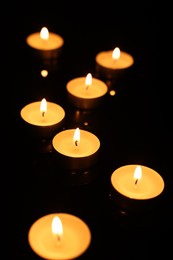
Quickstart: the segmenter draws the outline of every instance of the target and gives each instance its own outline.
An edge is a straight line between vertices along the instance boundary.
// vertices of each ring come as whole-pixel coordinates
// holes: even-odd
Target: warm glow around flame
[[[52,221],[52,233],[60,238],[61,237],[62,237],[63,232],[63,228],[62,223],[59,217],[57,216],[55,216]]]
[[[43,98],[40,105],[40,111],[42,114],[46,112],[47,110],[47,102],[45,98]]]
[[[80,140],[80,132],[79,128],[76,128],[75,133],[74,131],[73,141],[76,147],[77,145],[78,147]]]
[[[112,56],[113,60],[118,60],[120,57],[120,50],[117,46],[113,51]]]
[[[43,27],[40,32],[40,37],[45,40],[47,40],[49,37],[49,32],[47,28],[45,27]]]
[[[137,166],[134,173],[134,179],[136,180],[140,180],[142,177],[142,170],[140,166]]]

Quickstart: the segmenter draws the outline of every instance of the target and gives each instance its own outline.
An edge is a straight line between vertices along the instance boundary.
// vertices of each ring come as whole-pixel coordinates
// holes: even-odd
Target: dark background
[[[115,1],[97,2],[73,2],[65,3],[48,1],[48,3],[33,4],[29,2],[11,4],[4,10],[2,28],[5,34],[3,42],[2,54],[5,63],[2,103],[5,108],[1,111],[4,117],[2,125],[3,134],[4,164],[2,188],[3,192],[1,198],[5,209],[2,213],[5,217],[5,237],[6,253],[10,255],[11,259],[40,259],[31,249],[27,240],[28,231],[31,225],[36,219],[53,212],[65,212],[76,215],[84,220],[90,227],[92,234],[92,239],[90,247],[79,259],[92,259],[101,257],[105,259],[136,258],[145,259],[172,254],[170,243],[172,235],[172,203],[173,197],[172,156],[172,141],[170,99],[170,93],[169,86],[161,83],[162,73],[160,67],[162,24],[162,10],[151,3],[119,3]],[[90,169],[86,175],[82,172],[77,175],[60,168],[54,157],[54,153],[50,149],[46,153],[41,143],[35,143],[24,131],[20,111],[24,105],[43,98],[59,104],[66,110],[66,121],[63,129],[79,127],[92,132],[98,136],[101,142],[100,157],[97,165]],[[108,94],[104,105],[93,111],[80,111],[78,118],[75,108],[70,105],[67,99],[65,86],[69,80],[76,77],[85,76],[89,71],[96,77],[95,62],[95,56],[100,51],[113,49],[117,46],[132,55],[135,61],[133,67],[115,81],[109,82],[111,88],[116,90],[116,95],[112,97]],[[158,208],[138,214],[129,212],[122,213],[121,209],[109,199],[110,177],[115,168],[132,163],[145,165],[154,169],[163,177],[165,184],[162,202]],[[61,59],[57,66],[50,69],[49,77],[45,78],[40,77],[41,62],[37,61],[26,44],[26,38],[29,34],[40,30],[44,26],[63,37],[65,42]],[[88,126],[83,125],[87,120]]]

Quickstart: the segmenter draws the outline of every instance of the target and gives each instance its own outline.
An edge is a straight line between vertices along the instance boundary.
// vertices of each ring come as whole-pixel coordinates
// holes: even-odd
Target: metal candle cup
[[[52,141],[52,144],[55,151],[55,156],[58,160],[58,164],[62,167],[66,169],[73,170],[79,170],[88,169],[92,167],[92,166],[96,164],[98,158],[100,146],[100,142],[98,138],[92,133],[84,130],[80,130],[80,136],[81,134],[79,146],[78,144],[77,148],[73,142],[73,138],[75,131],[75,129],[67,129],[69,130],[64,130],[55,135]]]
[[[97,54],[95,59],[96,63],[96,69],[99,75],[107,79],[113,79],[121,77],[121,75],[125,72],[133,65],[134,61],[133,57],[129,54],[125,52],[122,51],[121,50],[119,59],[115,60],[112,57],[113,50],[109,50],[108,51],[104,51]]]
[[[88,87],[87,88],[85,82],[86,78],[84,77],[79,77],[69,81],[66,86],[68,99],[73,106],[79,109],[94,109],[101,105],[108,90],[106,83],[105,83],[99,79],[93,78],[92,79],[92,84]]]
[[[20,114],[25,123],[25,128],[29,134],[35,138],[41,139],[46,138],[44,139],[49,139],[53,137],[63,126],[65,118],[65,112],[63,108],[59,105],[55,103],[51,102],[47,102],[47,107],[48,107],[47,111],[44,116],[41,114],[40,110],[40,106],[41,102],[37,101],[29,104],[22,108]]]
[[[39,61],[41,61],[41,63],[49,68],[52,66],[57,65],[59,58],[61,55],[64,44],[64,40],[61,36],[57,34],[52,32],[48,32],[48,36],[46,39],[42,38],[41,37],[41,32],[44,28],[45,29],[48,31],[44,26],[40,32],[36,32],[31,34],[26,38],[26,42],[33,54],[33,58],[34,57]]]
[[[41,257],[45,259],[58,260],[64,260],[77,258],[85,252],[89,246],[91,241],[91,233],[89,228],[85,222],[76,216],[70,214],[64,213],[53,213],[42,217],[33,223],[29,230],[28,235],[28,240],[31,247],[34,252]],[[63,232],[62,236],[58,242],[57,237],[51,232],[51,228],[54,217],[58,217],[62,224]]]
[[[132,165],[126,165],[119,168],[114,171],[111,176],[111,197],[112,199],[118,207],[124,210],[136,212],[144,211],[158,205],[158,202],[161,201],[161,196],[160,196],[164,189],[164,183],[163,179],[157,172],[150,168],[142,165],[139,165],[142,171],[142,176],[140,180],[134,178],[134,174],[135,170],[138,165]]]

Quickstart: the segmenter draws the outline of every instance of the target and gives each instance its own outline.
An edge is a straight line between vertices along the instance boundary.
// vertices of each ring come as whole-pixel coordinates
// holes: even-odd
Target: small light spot
[[[116,93],[116,91],[114,90],[110,90],[109,94],[112,96],[114,96]]]
[[[43,77],[47,77],[48,73],[48,71],[46,70],[41,70],[41,76]]]

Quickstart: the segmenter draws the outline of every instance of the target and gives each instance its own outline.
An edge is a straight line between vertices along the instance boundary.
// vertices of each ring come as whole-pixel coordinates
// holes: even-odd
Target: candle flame
[[[40,111],[42,114],[43,117],[47,111],[47,102],[45,98],[43,98],[40,105]]]
[[[90,85],[91,87],[92,82],[92,77],[91,73],[88,73],[86,77],[85,83],[86,87],[87,90]]]
[[[62,223],[59,217],[57,216],[55,216],[52,221],[52,233],[57,237],[58,241],[60,240],[63,234],[63,228]]]
[[[41,39],[47,40],[49,37],[49,32],[47,28],[45,27],[43,27],[40,32],[40,35]]]
[[[138,180],[140,180],[142,177],[142,170],[140,166],[137,166],[134,173],[135,185],[137,184]]]
[[[76,129],[74,133],[73,140],[75,146],[77,147],[79,145],[80,139],[80,132],[79,128],[76,128]]]
[[[117,46],[113,51],[112,56],[113,60],[115,60],[115,61],[119,59],[120,57],[120,50]]]

